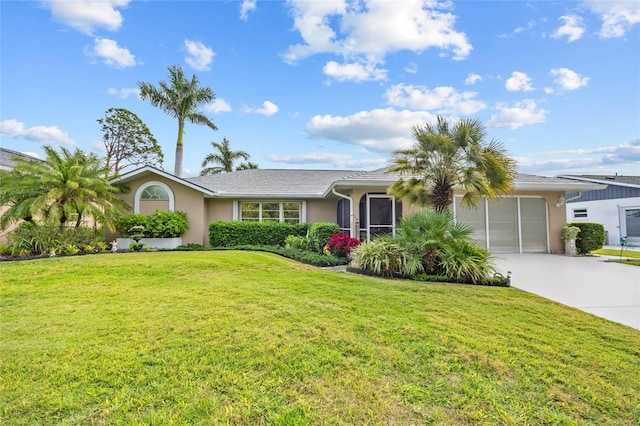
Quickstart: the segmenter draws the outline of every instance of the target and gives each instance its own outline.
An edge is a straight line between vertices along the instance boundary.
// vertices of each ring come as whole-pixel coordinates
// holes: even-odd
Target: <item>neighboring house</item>
[[[5,148],[0,148],[0,169],[8,170],[13,169],[15,163],[14,158],[21,158],[27,160],[33,160],[38,158]]]
[[[32,156],[8,149],[4,148],[0,148],[0,170],[12,170],[15,164],[14,158],[21,158],[27,160],[38,160],[37,158]],[[15,228],[15,225],[7,227],[6,229],[0,228],[0,242],[6,242],[6,237],[8,233]],[[7,210],[6,206],[0,206],[0,217]]]
[[[133,209],[134,213],[150,214],[156,210],[183,211],[187,214],[190,228],[183,237],[183,244],[190,243],[208,245],[208,224],[214,221],[249,220],[298,223],[329,222],[337,223],[344,232],[365,241],[378,234],[394,234],[399,217],[420,208],[386,194],[386,190],[397,178],[383,169],[372,171],[334,170],[254,169],[183,179],[149,165],[123,174],[111,183],[126,186],[131,190],[122,197]],[[567,192],[585,191],[603,189],[606,185],[561,178],[518,175],[512,195],[495,201],[486,201],[476,209],[471,210],[460,207],[461,193],[456,193],[454,212],[456,219],[472,226],[477,241],[495,253],[563,253],[564,245],[560,238],[562,228],[566,223],[564,202]]]
[[[567,194],[567,206],[566,210],[567,222],[577,222],[582,221],[599,223],[603,225],[607,234],[606,245],[620,245],[620,238],[625,237],[629,245],[640,246],[640,176],[582,175],[563,175],[559,178],[571,179],[578,182],[605,184],[606,188],[598,190],[590,190]]]

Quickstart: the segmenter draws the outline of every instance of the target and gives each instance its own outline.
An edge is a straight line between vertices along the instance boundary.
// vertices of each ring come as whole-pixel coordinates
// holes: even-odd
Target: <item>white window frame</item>
[[[170,187],[164,183],[159,181],[150,181],[141,185],[137,190],[134,196],[134,213],[140,213],[140,203],[142,194],[147,187],[154,186],[159,186],[163,188],[167,193],[169,197],[169,211],[174,213],[175,205],[175,199],[174,194]]]
[[[284,203],[298,203],[300,207],[299,222],[296,223],[306,223],[306,201],[302,200],[266,200],[262,199],[256,200],[239,200],[233,203],[233,220],[238,221],[242,221],[242,203],[259,203],[259,209],[258,222],[263,222],[262,213],[262,203],[279,203],[279,223],[292,223],[284,221]]]

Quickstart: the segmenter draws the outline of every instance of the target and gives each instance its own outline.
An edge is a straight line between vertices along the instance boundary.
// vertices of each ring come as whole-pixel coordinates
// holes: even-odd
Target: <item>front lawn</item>
[[[423,283],[383,279],[322,270],[267,253],[227,251],[107,254],[0,263],[0,424],[270,424],[281,425],[352,424],[582,424],[636,425],[640,416],[640,332],[512,288]]]

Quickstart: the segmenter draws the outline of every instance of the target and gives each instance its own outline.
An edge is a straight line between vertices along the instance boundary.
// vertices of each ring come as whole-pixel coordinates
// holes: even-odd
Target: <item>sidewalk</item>
[[[596,315],[640,330],[640,268],[609,261],[611,258],[596,256],[581,256],[573,257],[545,254],[501,254],[496,256],[497,270],[502,273],[512,272],[512,286]]]

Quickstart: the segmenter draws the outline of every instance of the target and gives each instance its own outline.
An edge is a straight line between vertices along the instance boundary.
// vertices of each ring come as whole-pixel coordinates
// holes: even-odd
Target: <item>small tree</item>
[[[106,151],[105,163],[111,173],[116,174],[126,166],[150,165],[162,167],[163,159],[163,154],[160,146],[144,122],[135,113],[123,108],[110,108],[105,113],[105,117],[97,120],[103,133],[103,141]]]
[[[0,170],[0,205],[9,207],[0,218],[0,226],[5,228],[8,224],[23,220],[34,224],[40,222],[64,226],[75,222],[75,227],[79,227],[85,218],[93,218],[96,223],[105,225],[114,229],[114,219],[122,214],[126,206],[120,197],[120,188],[110,185],[106,177],[107,169],[95,154],[87,154],[78,149],[72,151],[62,148],[60,153],[45,145],[46,161],[33,161],[16,158],[14,170]]]

